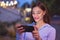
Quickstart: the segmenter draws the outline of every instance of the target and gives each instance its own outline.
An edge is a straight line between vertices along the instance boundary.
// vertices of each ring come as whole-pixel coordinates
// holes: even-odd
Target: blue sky
[[[32,2],[33,1],[35,0],[16,0],[18,1],[18,7],[20,7],[25,3],[31,4]]]

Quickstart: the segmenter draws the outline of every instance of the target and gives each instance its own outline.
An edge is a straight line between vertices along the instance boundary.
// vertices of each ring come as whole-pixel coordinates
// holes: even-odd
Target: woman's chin
[[[35,22],[39,22],[39,20],[35,20]]]

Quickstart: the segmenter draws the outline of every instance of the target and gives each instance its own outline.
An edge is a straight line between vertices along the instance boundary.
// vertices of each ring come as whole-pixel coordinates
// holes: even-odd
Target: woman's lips
[[[34,17],[36,18],[33,19],[38,20],[39,18]]]

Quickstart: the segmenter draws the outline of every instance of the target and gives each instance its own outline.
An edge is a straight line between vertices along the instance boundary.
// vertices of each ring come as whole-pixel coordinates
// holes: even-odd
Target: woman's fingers
[[[17,28],[17,30],[23,30],[23,27],[19,27],[21,28]]]
[[[32,33],[34,38],[38,38],[39,36],[39,35],[38,31],[35,31],[35,29]]]
[[[16,24],[15,27],[17,28],[22,25],[20,24]]]
[[[26,30],[22,27],[21,28],[21,24],[16,24],[15,27],[17,32],[21,34],[22,33]]]
[[[24,27],[19,27],[21,28],[17,28],[17,32],[21,34],[22,33],[26,30],[22,28]]]
[[[22,30],[17,31],[20,33],[20,34],[24,32],[26,30],[24,29]]]
[[[33,31],[33,35],[37,36],[38,34],[38,32],[37,31]]]
[[[38,32],[38,28],[34,25],[34,30],[37,30]]]
[[[34,30],[32,33],[35,34],[39,32]]]
[[[36,38],[40,37],[37,35],[32,36],[35,38]]]
[[[34,27],[34,31],[32,33],[34,38],[39,38],[39,34],[38,29],[35,25]]]
[[[38,31],[36,30],[35,30],[31,33],[34,35],[38,35]]]

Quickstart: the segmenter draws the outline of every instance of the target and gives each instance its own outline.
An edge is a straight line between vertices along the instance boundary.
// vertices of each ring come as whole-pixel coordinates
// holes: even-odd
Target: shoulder
[[[56,29],[52,26],[49,24],[45,24],[44,26],[40,31],[44,33],[55,32],[56,32]]]
[[[47,36],[52,33],[55,34],[56,33],[56,29],[49,24],[45,24],[43,28],[40,30],[39,31],[39,32],[43,38],[44,37]]]
[[[44,25],[47,26],[45,27],[51,30],[56,30],[54,27],[49,24]]]
[[[45,29],[46,31],[51,32],[56,32],[56,29],[52,26],[49,24],[44,25],[46,26]]]
[[[41,30],[39,30],[39,33],[42,39],[45,39],[47,36],[52,35],[54,34],[55,36],[56,30],[56,29],[49,24],[45,24]]]

